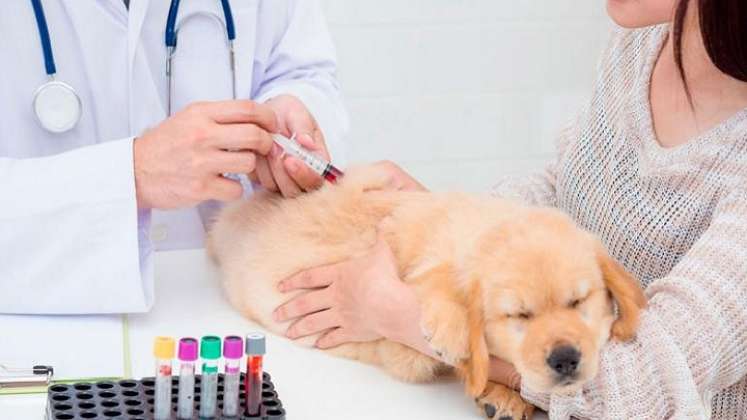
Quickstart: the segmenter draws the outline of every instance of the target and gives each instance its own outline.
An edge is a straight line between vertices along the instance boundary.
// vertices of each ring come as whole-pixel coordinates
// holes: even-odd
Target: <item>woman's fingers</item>
[[[280,306],[273,312],[273,319],[277,322],[282,322],[303,316],[332,307],[333,302],[331,301],[329,290],[325,288],[320,290],[311,291],[300,295],[294,298]]]
[[[324,287],[328,286],[341,277],[341,271],[345,262],[341,263],[317,267],[302,271],[282,281],[278,285],[279,292],[288,292],[297,289],[310,289]]]
[[[513,365],[499,358],[491,357],[489,367],[489,376],[490,380],[499,383],[516,390],[520,390],[521,386],[521,375],[518,373]]]
[[[295,339],[319,333],[332,328],[339,327],[341,323],[341,320],[336,311],[328,309],[308,315],[300,319],[290,326],[286,332],[287,338]]]
[[[334,347],[352,341],[351,337],[348,333],[346,329],[339,327],[331,330],[324,334],[316,341],[315,346],[321,349],[326,349]]]

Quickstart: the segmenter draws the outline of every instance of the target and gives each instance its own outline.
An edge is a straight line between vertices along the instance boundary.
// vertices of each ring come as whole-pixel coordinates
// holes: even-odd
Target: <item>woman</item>
[[[502,180],[495,189],[495,195],[518,198],[533,204],[555,206],[569,213],[579,224],[600,236],[613,255],[640,279],[649,299],[636,340],[630,343],[609,343],[603,352],[599,375],[574,396],[550,396],[521,387],[524,399],[549,411],[550,418],[700,418],[739,419],[747,415],[747,186],[747,30],[747,4],[742,0],[608,0],[609,15],[621,26],[634,29],[616,30],[601,63],[593,97],[587,109],[560,135],[558,157],[543,173],[520,180]],[[329,330],[316,344],[321,347],[385,336],[430,354],[419,328],[419,307],[413,295],[399,280],[386,244],[381,243],[366,257],[302,273],[282,283],[281,289],[318,288],[278,308],[276,315],[280,320],[302,317],[287,330],[291,338]],[[491,379],[519,388],[521,380],[507,364],[494,360]],[[391,175],[396,188],[419,188],[418,183],[393,166]],[[312,313],[303,309],[325,310]]]

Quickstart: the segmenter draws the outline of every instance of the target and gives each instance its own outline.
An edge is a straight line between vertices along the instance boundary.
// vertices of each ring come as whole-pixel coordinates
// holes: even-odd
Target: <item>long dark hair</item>
[[[697,4],[701,35],[707,52],[714,65],[724,73],[736,79],[747,82],[747,0],[680,0],[675,12],[673,28],[673,37],[675,60],[684,83],[688,98],[690,94],[682,59],[682,40],[684,21],[691,1]]]

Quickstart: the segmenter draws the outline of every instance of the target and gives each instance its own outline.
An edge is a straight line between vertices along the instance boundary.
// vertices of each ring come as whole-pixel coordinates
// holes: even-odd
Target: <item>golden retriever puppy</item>
[[[415,290],[422,304],[422,328],[431,347],[452,365],[464,381],[466,389],[488,418],[530,418],[533,407],[523,401],[517,392],[487,380],[490,354],[511,362],[531,388],[551,392],[573,391],[596,375],[600,350],[610,336],[624,341],[633,337],[644,298],[637,282],[610,258],[598,240],[576,226],[565,214],[551,208],[532,208],[502,199],[457,193],[396,192],[381,190],[389,182],[385,172],[375,165],[352,170],[336,185],[327,185],[317,191],[291,200],[262,192],[250,200],[224,208],[209,234],[208,251],[219,267],[228,299],[243,315],[282,335],[290,323],[278,323],[272,320],[272,311],[291,297],[277,292],[277,282],[307,268],[338,262],[367,253],[380,232],[394,253],[401,279]],[[344,344],[328,352],[381,366],[395,376],[408,381],[429,381],[446,365],[396,342],[383,339],[372,342]],[[302,344],[311,345],[318,337],[299,339]]]

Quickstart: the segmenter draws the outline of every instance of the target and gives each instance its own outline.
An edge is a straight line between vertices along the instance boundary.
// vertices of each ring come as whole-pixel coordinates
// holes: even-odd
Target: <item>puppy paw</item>
[[[425,299],[422,309],[421,329],[426,340],[437,355],[446,363],[453,366],[465,361],[469,356],[468,329],[467,311],[459,304],[442,299]]]
[[[475,399],[480,414],[489,419],[498,420],[531,420],[534,408],[535,407],[524,401],[518,392],[503,385],[493,382],[489,382],[482,396]]]

